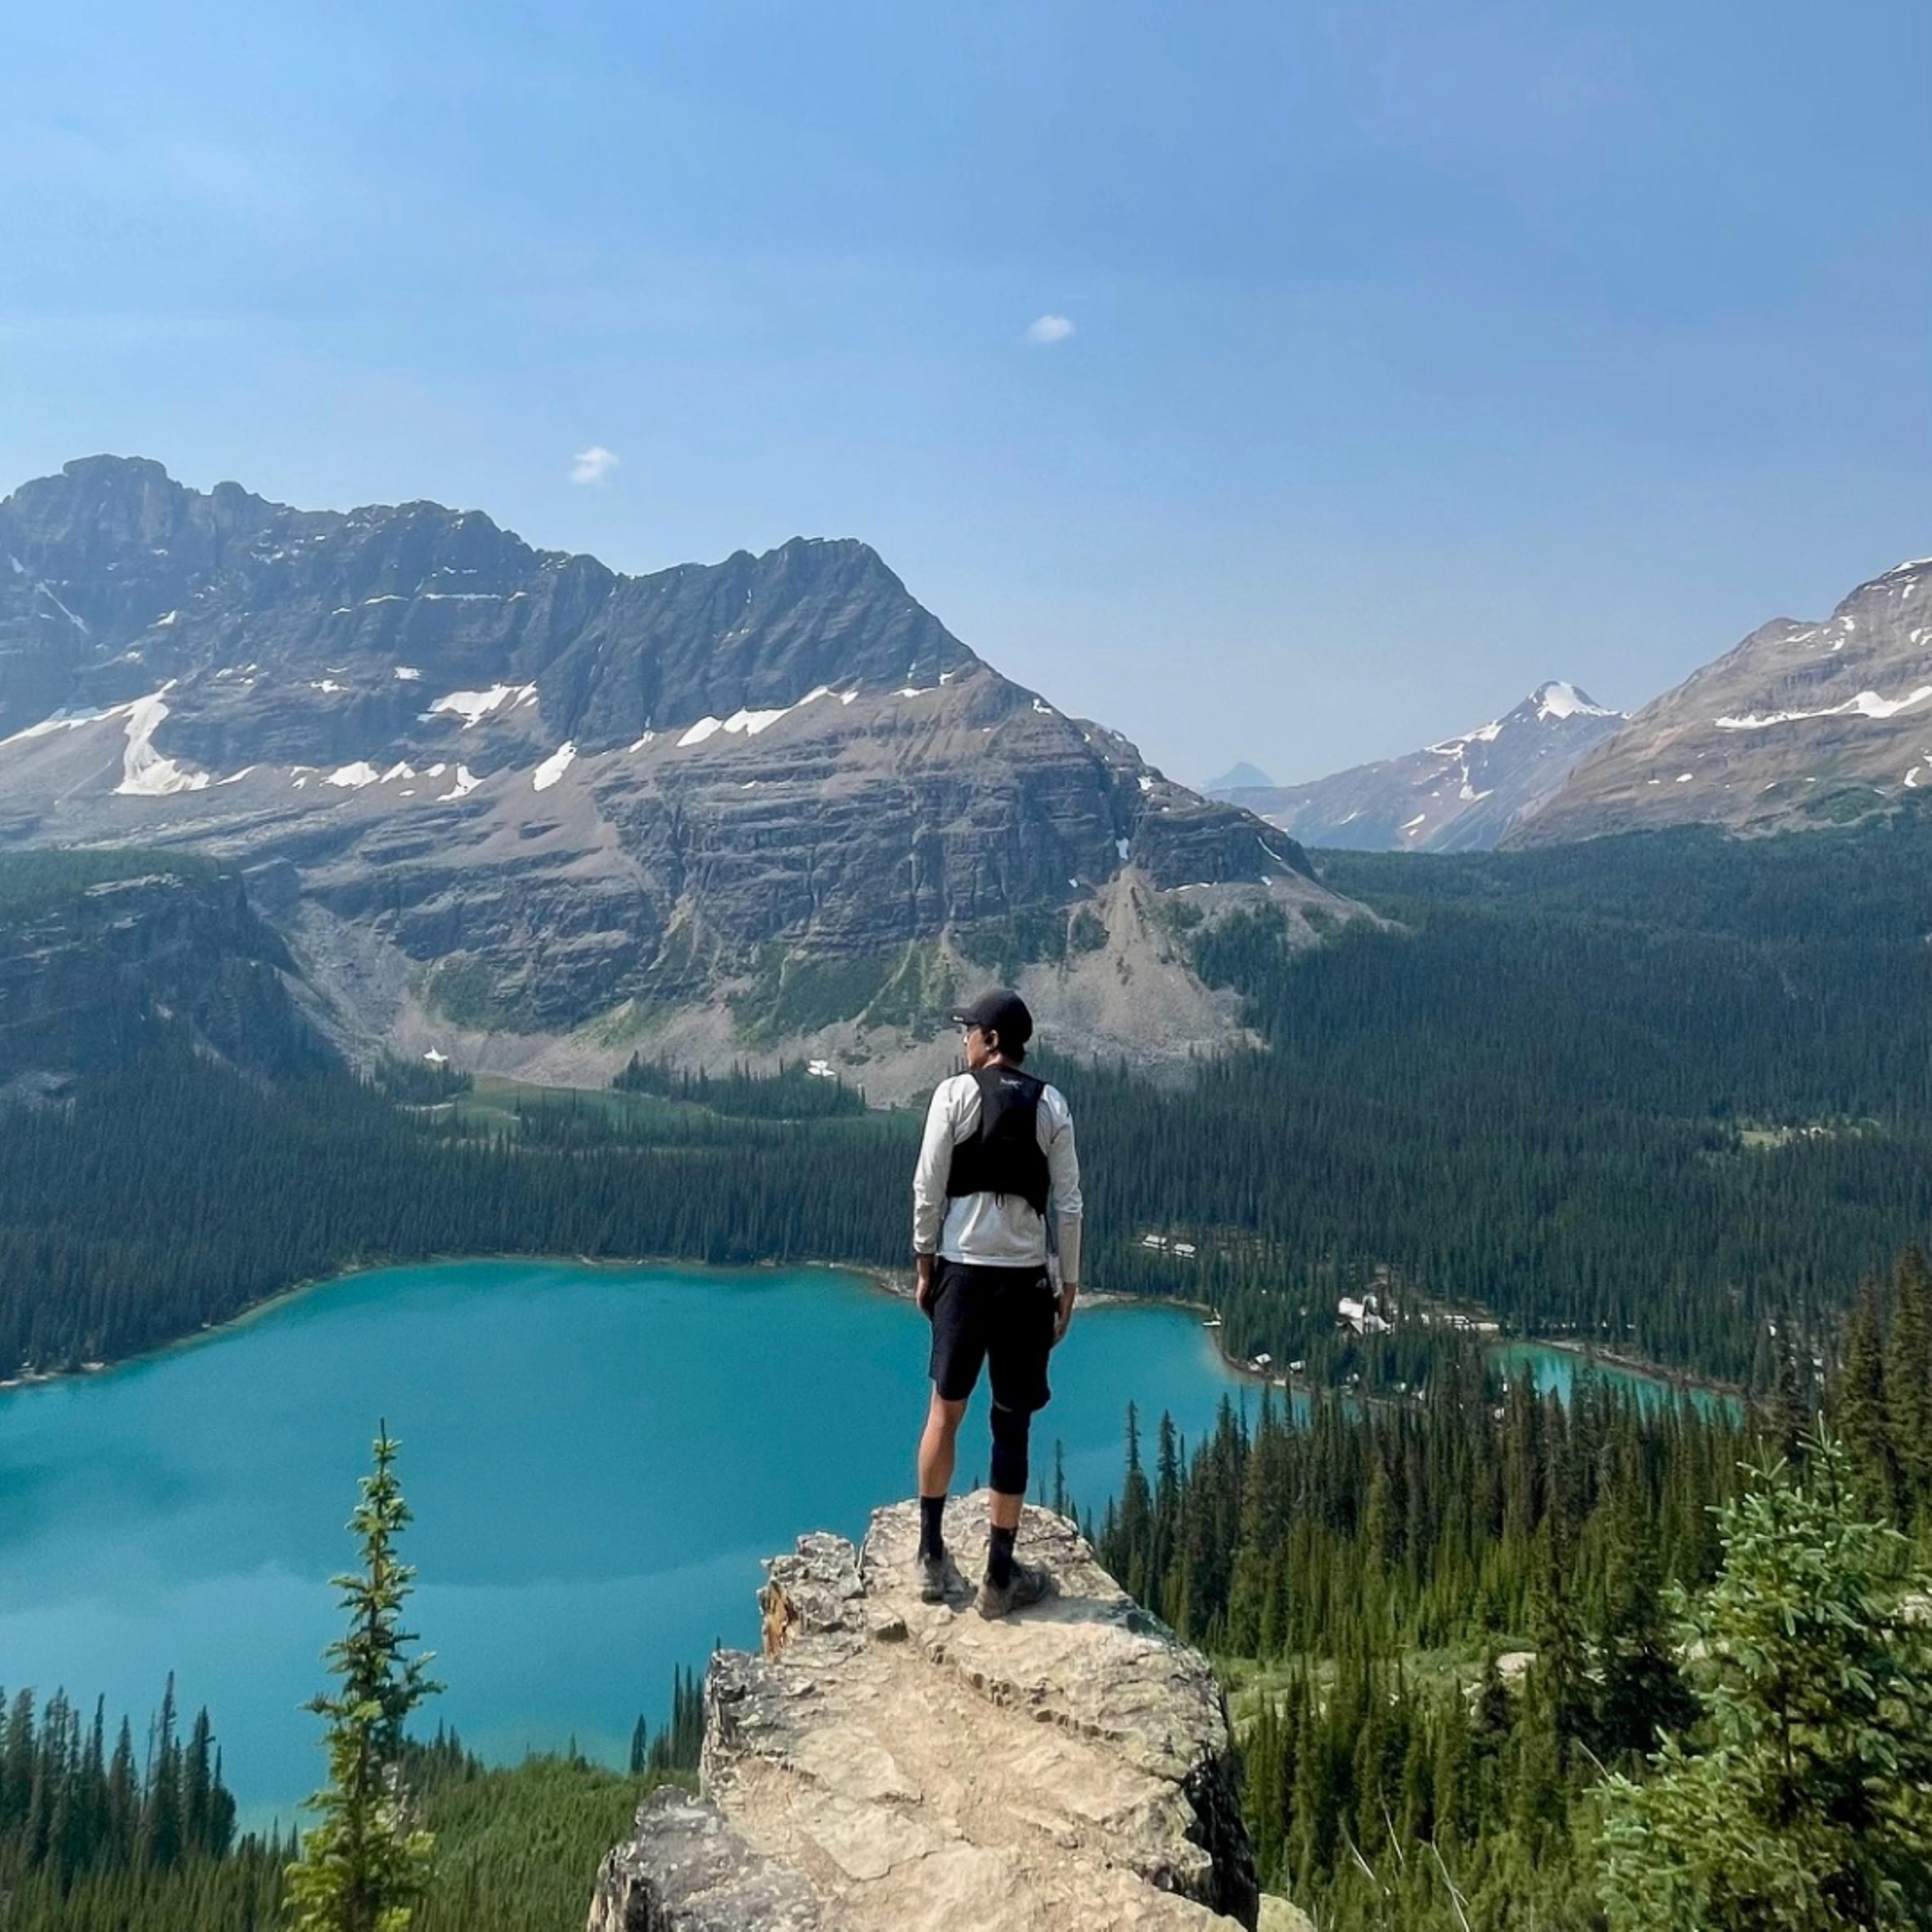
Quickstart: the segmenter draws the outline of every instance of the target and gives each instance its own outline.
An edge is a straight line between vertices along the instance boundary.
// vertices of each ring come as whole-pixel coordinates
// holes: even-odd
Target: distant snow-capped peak
[[[1561,680],[1550,680],[1538,687],[1528,701],[1535,706],[1538,722],[1560,720],[1576,716],[1615,718],[1625,714],[1598,705],[1575,685]]]
[[[1428,752],[1444,758],[1458,758],[1474,745],[1492,742],[1512,727],[1563,722],[1574,717],[1622,719],[1627,714],[1598,704],[1577,686],[1564,680],[1549,680],[1542,684],[1509,713],[1462,734],[1426,747]]]
[[[1624,714],[1600,705],[1572,682],[1550,680],[1492,722],[1408,754],[1340,772],[1307,784],[1244,791],[1240,800],[1304,842],[1352,849],[1448,851],[1488,848],[1520,817],[1555,791],[1576,763],[1624,725]]]

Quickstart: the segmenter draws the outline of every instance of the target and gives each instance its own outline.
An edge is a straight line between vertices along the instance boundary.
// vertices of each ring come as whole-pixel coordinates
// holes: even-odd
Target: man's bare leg
[[[917,1463],[919,1490],[922,1498],[943,1498],[947,1494],[956,1466],[957,1433],[968,1406],[967,1401],[950,1402],[941,1398],[935,1388],[932,1396],[926,1421],[919,1446]]]
[[[967,1406],[966,1401],[950,1402],[941,1398],[935,1385],[919,1447],[917,1460],[920,1524],[918,1555],[922,1600],[936,1603],[944,1600],[950,1568],[946,1555],[942,1527],[944,1504],[956,1464],[957,1432]]]
[[[990,1516],[992,1528],[1004,1531],[1016,1531],[1019,1525],[1024,1499],[1022,1496],[1006,1496],[996,1491],[992,1493]]]

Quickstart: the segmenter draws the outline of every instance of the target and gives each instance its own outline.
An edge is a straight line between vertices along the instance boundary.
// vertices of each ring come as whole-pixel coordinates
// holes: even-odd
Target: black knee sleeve
[[[1027,1412],[1006,1408],[996,1404],[992,1407],[991,1426],[992,1441],[990,1476],[991,1488],[1000,1495],[1024,1496],[1028,1475],[1028,1444],[1031,1415]]]

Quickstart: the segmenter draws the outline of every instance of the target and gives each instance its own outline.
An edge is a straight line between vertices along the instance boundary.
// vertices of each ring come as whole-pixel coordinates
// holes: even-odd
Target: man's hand
[[[916,1256],[915,1305],[922,1313],[931,1316],[934,1279],[934,1256],[930,1253]]]
[[[1078,1291],[1077,1282],[1066,1282],[1062,1283],[1058,1293],[1053,1342],[1056,1348],[1064,1338],[1070,1328]]]

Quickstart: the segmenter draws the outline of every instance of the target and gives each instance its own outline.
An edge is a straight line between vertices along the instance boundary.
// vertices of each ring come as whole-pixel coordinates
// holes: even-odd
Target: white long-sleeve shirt
[[[977,1131],[982,1103],[978,1084],[970,1073],[952,1076],[938,1086],[929,1107],[914,1182],[914,1252],[976,1264],[1040,1268],[1048,1264],[1046,1220],[1020,1196],[979,1192],[949,1200],[946,1192],[954,1148]],[[1050,1184],[1048,1210],[1054,1216],[1061,1279],[1078,1282],[1082,1203],[1072,1116],[1064,1097],[1049,1084],[1042,1087],[1036,1118],[1039,1143],[1047,1160]]]

